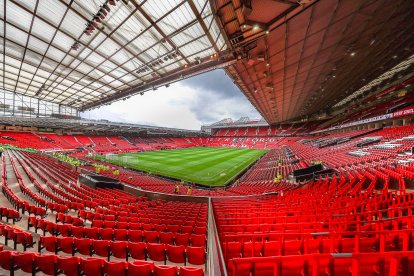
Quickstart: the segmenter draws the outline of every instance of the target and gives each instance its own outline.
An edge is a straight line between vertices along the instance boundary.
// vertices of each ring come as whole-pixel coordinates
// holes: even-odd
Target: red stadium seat
[[[55,255],[37,255],[35,259],[35,266],[37,271],[40,271],[47,275],[55,275],[56,271],[57,260],[57,256]]]
[[[162,261],[166,262],[166,258],[165,245],[163,244],[148,243],[147,246],[147,250],[149,258],[154,261]]]
[[[184,266],[180,267],[179,274],[181,276],[204,276],[204,272],[202,268],[186,267],[182,267]]]
[[[96,228],[95,227],[91,228],[86,228],[84,229],[85,237],[96,240],[100,238],[100,228]]]
[[[303,241],[301,240],[292,240],[290,241],[285,241],[283,245],[284,245],[283,251],[283,255],[298,255],[302,254],[302,249]]]
[[[146,243],[142,242],[129,242],[128,245],[129,256],[136,260],[142,260],[146,259]]]
[[[157,243],[159,239],[159,233],[155,231],[143,231],[144,238],[147,243]]]
[[[360,247],[359,251],[362,252],[374,252],[379,250],[377,250],[379,247],[379,239],[377,238],[371,238],[365,237],[367,238],[361,238],[360,241]]]
[[[103,275],[104,273],[104,264],[105,260],[97,258],[89,258],[87,259],[82,259],[81,262],[81,269],[82,275],[91,276]]]
[[[14,260],[14,256],[16,253],[12,251],[4,250],[6,251],[0,251],[0,265],[3,269],[11,271],[10,270],[12,269]]]
[[[71,234],[71,230],[73,226],[70,224],[58,224],[57,227],[57,231],[59,235],[65,237],[69,237]]]
[[[206,246],[206,235],[204,234],[199,234],[201,235],[196,234],[192,234],[190,237],[191,243],[192,246],[196,246],[200,247],[201,246]]]
[[[141,230],[129,230],[129,241],[132,242],[142,242],[143,240],[143,235]]]
[[[110,241],[104,240],[94,240],[92,243],[93,254],[95,254],[101,257],[108,257],[108,261],[109,260],[110,254],[110,245],[109,247]]]
[[[140,261],[136,261],[132,263],[129,263],[128,266],[128,275],[133,276],[137,275],[142,276],[151,276],[154,269],[154,263],[152,262]]]
[[[92,222],[91,227],[96,228],[103,228],[104,226],[104,222],[105,221],[101,220],[94,219]]]
[[[252,275],[251,270],[252,272],[252,265],[250,264],[240,264],[235,267],[234,266],[233,262],[229,261],[227,265],[228,273],[228,275],[246,276],[250,276]],[[274,275],[272,274],[266,274],[269,275]],[[258,275],[260,275],[259,273]],[[262,276],[264,276],[263,274]]]
[[[263,245],[263,256],[267,257],[270,256],[276,256],[281,255],[281,247],[280,242],[276,241],[268,241],[270,242],[265,242]]]
[[[68,257],[58,256],[57,259],[57,267],[58,273],[60,273],[64,274],[68,276],[75,276],[79,275],[80,271],[80,263],[81,259],[78,257]]]
[[[174,240],[174,234],[171,232],[161,232],[159,236],[160,242],[160,243],[167,244],[173,244]]]
[[[177,233],[175,235],[175,244],[178,245],[182,245],[186,246],[189,245],[189,241],[190,235],[186,233],[185,234],[181,234]]]
[[[113,215],[105,215],[103,219],[107,222],[110,221],[115,221],[115,216]]]
[[[241,252],[242,254],[242,243],[240,242],[227,242],[225,246],[224,255],[226,259],[229,259],[242,257]]]
[[[139,223],[134,223],[130,222],[129,224],[129,228],[130,232],[132,230],[140,230],[141,228],[141,224]]]
[[[76,239],[74,240],[74,244],[75,252],[77,252],[83,255],[92,256],[92,240],[87,238],[83,238],[85,239]]]
[[[193,232],[194,230],[194,234],[203,235],[205,235],[207,231],[207,228],[203,226],[204,227],[194,227]]]
[[[182,245],[178,246],[171,245],[167,245],[167,255],[168,259],[170,262],[179,263],[185,263],[185,246]]]
[[[57,251],[61,251],[67,254],[73,254],[75,253],[74,238],[70,237],[65,237],[61,238],[58,238],[57,241]]]
[[[162,265],[157,266],[157,264],[154,268],[154,276],[176,276],[178,271],[178,270],[176,266]]]
[[[21,269],[24,272],[29,273],[33,273],[35,270],[35,261],[36,257],[35,253],[31,252],[25,252],[18,254],[19,253],[14,254],[13,261],[13,262],[17,269]]]
[[[117,229],[128,229],[129,225],[129,223],[125,221],[126,222],[119,221],[120,218],[118,218],[117,227]]]
[[[143,223],[141,226],[143,231],[145,232],[146,231],[153,231],[154,229],[154,225],[149,223]]]
[[[30,233],[26,232],[16,232],[15,237],[15,244],[14,249],[16,249],[16,245],[20,243],[23,247],[23,249],[25,252],[27,248],[30,247],[34,247],[32,246],[36,243],[33,241],[33,237]]]
[[[105,271],[105,274],[108,276],[125,276],[127,273],[128,267],[128,263],[126,262],[119,262],[115,261],[107,262],[105,261],[104,267]]]
[[[111,255],[117,258],[122,258],[126,259],[128,254],[128,242],[124,241],[113,241],[110,243],[110,247]]]
[[[110,221],[104,220],[104,224],[103,227],[106,228],[114,229],[116,227],[117,223],[116,221]]]
[[[117,229],[115,230],[114,231],[114,236],[113,236],[115,241],[127,241],[128,239],[128,230],[124,229]]]
[[[85,229],[84,227],[72,226],[71,229],[71,233],[74,237],[78,238],[78,239],[86,237],[85,236]]]
[[[47,232],[51,234],[51,235],[55,235],[55,233],[57,229],[57,224],[53,222],[45,221],[44,235],[46,231]]]
[[[167,225],[167,229],[165,229],[169,232],[176,233],[179,231],[180,227],[179,225]]]
[[[243,257],[260,257],[262,254],[262,243],[260,242],[245,242],[243,245]]]
[[[40,253],[43,248],[47,250],[45,251],[56,253],[57,249],[57,237],[51,236],[49,237],[40,237],[38,253],[39,251]]]
[[[275,270],[276,271],[278,271],[278,267],[275,262],[259,262],[261,263],[256,263],[253,268],[254,274],[259,276],[272,275],[276,274]],[[238,269],[246,269],[248,266],[248,264],[244,264],[238,267],[241,267]],[[302,271],[300,271],[298,275],[303,275]],[[297,271],[293,271],[293,273],[298,273]],[[285,272],[286,274],[286,270],[282,270]],[[289,274],[287,275],[291,275],[293,274]],[[290,272],[288,271],[287,271],[288,273]]]
[[[181,229],[181,233],[183,233],[192,234],[193,232],[193,226],[182,226]]]
[[[100,230],[100,236],[102,240],[109,240],[109,241],[113,240],[113,238],[114,230],[109,228],[104,228]]]
[[[201,265],[205,263],[205,248],[203,247],[193,247],[189,246],[186,248],[187,260],[188,258],[188,263],[196,265]]]

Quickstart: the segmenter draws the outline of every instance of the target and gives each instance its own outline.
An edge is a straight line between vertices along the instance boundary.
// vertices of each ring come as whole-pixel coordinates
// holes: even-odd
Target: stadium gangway
[[[209,198],[208,207],[208,223],[207,250],[206,275],[222,275],[227,276],[227,272],[220,241],[219,238],[217,228],[215,221],[211,198]]]

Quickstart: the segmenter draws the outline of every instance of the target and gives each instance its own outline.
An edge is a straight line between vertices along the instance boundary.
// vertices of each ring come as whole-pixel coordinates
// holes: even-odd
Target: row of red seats
[[[83,206],[95,207],[98,205],[109,207],[109,204],[116,204],[127,203],[132,200],[136,201],[136,198],[126,194],[117,194],[117,198],[115,200],[115,195],[106,195],[98,191],[93,191],[95,192],[88,193],[88,195],[95,198],[94,203],[89,203],[92,201],[86,202],[83,200],[75,200],[77,202],[68,202],[65,204],[76,210],[84,208]],[[41,192],[41,194],[46,196],[54,201],[62,200],[57,196],[51,195],[51,193],[41,187],[23,164],[23,167],[28,175],[34,182],[36,186]],[[34,153],[27,153],[13,152],[13,154],[24,156],[28,160],[30,160],[29,165],[33,162],[38,162],[34,159],[45,159],[42,155]],[[109,199],[106,201],[100,198],[96,198],[96,194],[104,197]],[[32,170],[37,171],[33,165],[32,164]],[[46,162],[38,166],[44,166],[47,162]],[[21,163],[22,162],[26,163],[26,161],[22,159]],[[46,178],[45,183],[49,184]],[[63,195],[59,192],[59,196]],[[69,170],[67,167],[65,171]],[[39,177],[42,175],[38,173]],[[50,184],[49,187],[53,187]],[[52,190],[56,192],[56,189]],[[64,183],[60,185],[65,185]],[[71,197],[70,200],[73,200]]]
[[[163,224],[148,223],[141,223],[137,222],[137,223],[121,221],[94,220],[92,222],[92,227],[104,228],[125,229],[144,230],[151,231],[155,230],[161,232],[185,233],[192,234],[192,233],[197,234],[205,234],[207,229],[205,225],[200,227],[191,225],[176,225],[180,222],[162,223]],[[186,222],[190,224],[193,224],[193,222]]]
[[[0,220],[4,219],[3,218],[3,216],[6,220],[7,223],[10,220],[12,220],[13,225],[16,222],[21,220],[21,217],[19,212],[14,209],[7,208],[5,207],[1,207],[0,205]]]
[[[18,198],[14,192],[9,187],[7,183],[7,174],[5,158],[4,153],[2,156],[2,191],[7,200],[8,200],[18,212],[20,209],[23,215],[26,211],[28,214],[32,214],[38,216],[42,216],[42,217],[46,216],[46,210],[43,208],[39,206],[33,205],[29,203]]]
[[[129,256],[136,260],[147,260],[148,258],[154,261],[162,261],[165,263],[169,261],[177,263],[188,263],[196,265],[201,265],[205,263],[206,254],[204,246],[191,246],[151,243],[139,242],[116,241],[100,240],[94,240],[85,238],[79,239],[71,237],[59,237],[40,237],[40,241],[38,245],[38,252],[41,253],[43,249],[49,252],[56,254],[59,252],[75,255],[75,253],[79,253],[88,256],[98,255],[96,256],[107,258],[109,262],[111,256],[128,261]]]
[[[237,234],[227,236],[222,247],[224,258],[227,260],[238,257],[261,257],[288,255],[299,255],[317,253],[342,253],[365,252],[407,251],[413,249],[414,229],[407,230],[387,231],[347,232],[339,233],[335,232],[317,233],[279,233],[247,234],[243,235]]]
[[[53,236],[57,236],[83,238],[122,241],[130,240],[128,241],[139,242],[144,241],[154,243],[160,243],[182,245],[205,246],[206,240],[206,234],[194,234],[169,232],[147,231],[137,230],[117,229],[92,227],[92,228],[80,226],[75,226],[71,224],[57,224],[46,220],[38,219],[30,216],[28,228],[35,227],[35,231],[37,234],[38,229],[42,230],[44,237],[48,232]]]
[[[143,200],[140,202],[127,204],[129,205],[122,204],[118,206],[111,206],[107,209],[97,208],[93,211],[80,210],[79,216],[85,219],[92,220],[111,220],[147,223],[151,221],[157,224],[162,220],[170,219],[171,220],[184,220],[186,221],[196,219],[199,217],[202,219],[206,218],[207,204],[191,203],[184,203],[157,201],[149,201]],[[157,215],[155,218],[154,214]]]
[[[37,166],[33,165],[33,160],[25,157],[30,153],[19,153],[27,159],[18,159],[24,170],[31,180],[35,185],[38,193],[44,197],[46,197],[55,202],[56,203],[49,202],[46,207],[52,211],[55,211],[65,213],[68,209],[75,210],[81,210],[85,208],[85,205],[91,205],[84,201],[79,200],[79,199],[68,194],[64,192],[49,181],[47,177],[52,178],[55,182],[59,183],[59,180],[55,176],[50,173],[49,169],[46,171],[47,166],[43,163],[37,162]],[[42,187],[35,178],[26,167],[29,167],[35,172],[38,177],[44,181],[44,182],[53,193],[46,189]],[[64,174],[69,168],[63,167],[60,171],[60,175]],[[41,170],[45,175],[41,174],[39,170]]]
[[[23,194],[28,197],[38,205],[41,206],[46,206],[47,201],[43,198],[38,195],[34,192],[27,188],[23,182],[22,178],[18,170],[15,162],[13,158],[11,157],[10,156],[10,160],[16,176],[17,180],[19,184],[20,189]]]
[[[16,158],[18,163],[19,163],[28,177],[29,179],[34,185],[40,195],[54,202],[55,203],[51,204],[48,202],[51,207],[57,206],[56,209],[61,210],[63,211],[61,212],[67,212],[68,210],[68,204],[70,207],[70,202],[66,201],[63,199],[57,196],[48,190],[42,187],[42,186],[37,180],[34,175],[30,172],[29,167],[29,166],[26,161],[26,160],[20,158]],[[41,177],[46,183],[48,182],[46,178],[45,177]],[[40,176],[42,174],[36,173]],[[34,168],[33,171],[37,172]]]
[[[9,271],[12,276],[14,272],[20,270],[25,273],[29,273],[33,275],[40,272],[46,275],[53,275],[64,274],[70,276],[95,276],[99,275],[104,276],[134,275],[151,276],[177,276],[178,272],[178,267],[169,265],[156,265],[152,262],[142,261],[129,262],[109,261],[99,258],[81,258],[76,256],[68,257],[53,255],[43,255],[33,252],[25,252],[21,253],[13,251],[4,250],[0,245],[0,267]],[[180,276],[204,276],[203,269],[199,268],[181,266],[179,270]]]
[[[12,152],[12,154],[22,157],[23,162],[27,163],[31,166],[34,171],[37,171],[37,167],[45,167],[49,169],[55,176],[60,178],[62,174],[66,174],[67,178],[63,178],[64,183],[65,182],[69,181],[73,183],[77,181],[78,173],[75,172],[69,167],[57,164],[56,165],[56,160],[50,158],[37,153],[21,152]],[[130,195],[123,193],[125,194],[117,194],[121,198],[117,198],[123,203],[127,203],[131,200],[136,200],[137,198]],[[96,198],[97,195],[101,196],[105,198],[109,198],[113,196],[107,195],[95,190],[87,193],[88,196]],[[42,174],[37,175],[43,179]],[[58,170],[58,173],[55,168],[56,166]],[[127,198],[130,200],[125,200]]]
[[[17,244],[21,244],[23,247],[25,251],[27,247],[32,247],[35,243],[31,234],[31,233],[23,231],[15,227],[8,225],[0,223],[0,236],[4,236],[5,243],[6,247],[8,245],[8,241],[10,240],[14,242],[14,249],[18,248],[17,247]]]
[[[253,275],[257,276],[274,275],[292,276],[301,275],[350,275],[354,276],[361,275],[369,275],[408,276],[414,274],[414,251],[403,251],[399,252],[369,253],[333,254],[313,254],[294,256],[281,256],[267,257],[235,258],[230,262],[229,275],[238,276],[248,276]]]
[[[274,232],[301,232],[308,233],[312,232],[335,231],[346,231],[349,229],[354,229],[360,231],[395,229],[393,230],[405,229],[409,229],[413,226],[414,220],[414,216],[401,216],[403,217],[385,218],[387,219],[378,220],[364,221],[362,224],[360,220],[345,220],[346,218],[335,220],[330,220],[322,222],[308,222],[286,223],[276,223],[270,224],[266,223],[256,224],[246,224],[222,225],[218,228],[221,236],[230,233],[242,233],[265,232],[273,231]]]

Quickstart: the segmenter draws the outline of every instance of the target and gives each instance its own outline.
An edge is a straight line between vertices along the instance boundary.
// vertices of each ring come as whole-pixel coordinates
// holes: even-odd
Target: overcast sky
[[[108,106],[104,106],[98,109],[82,113],[81,116],[90,119],[105,119],[117,122],[124,122],[169,127],[199,130],[202,124],[213,123],[225,118],[238,119],[243,116],[247,116],[251,118],[257,118],[261,117],[244,95],[225,74],[224,70],[217,70],[172,84],[167,88],[163,87],[153,91],[149,91],[142,96],[138,95],[131,98],[125,101],[119,101]]]

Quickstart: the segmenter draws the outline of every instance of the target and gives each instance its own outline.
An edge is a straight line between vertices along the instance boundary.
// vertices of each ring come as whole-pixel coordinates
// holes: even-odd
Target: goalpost
[[[114,154],[110,153],[105,155],[106,160],[111,161],[118,161],[118,165],[122,166],[123,167],[127,167],[131,162],[130,163],[131,157],[134,161],[134,162],[138,161],[138,159],[137,157],[127,156],[122,156],[120,159],[117,154]]]
[[[116,160],[115,155],[116,154],[112,154],[110,153],[105,155],[105,159],[112,161]]]
[[[128,167],[129,163],[131,162],[128,161],[132,158],[137,161],[139,159],[135,157],[134,158],[131,156],[122,156],[121,161],[122,166],[124,167]]]

